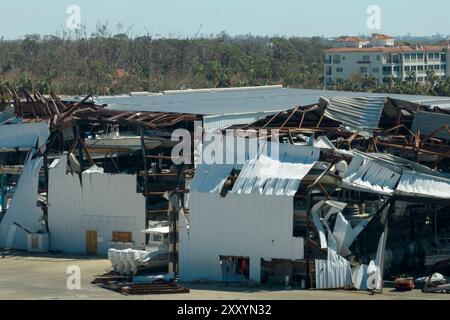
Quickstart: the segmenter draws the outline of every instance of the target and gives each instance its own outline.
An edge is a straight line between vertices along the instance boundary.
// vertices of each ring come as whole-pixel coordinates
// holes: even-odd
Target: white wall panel
[[[144,248],[144,233],[140,232],[145,228],[145,197],[137,192],[137,179],[135,175],[91,173],[82,173],[82,185],[78,175],[66,174],[67,160],[65,155],[58,163],[54,163],[49,172],[49,227],[51,235],[51,249],[74,253],[85,253],[85,234],[87,230],[96,230],[99,239],[98,248],[98,254],[107,254],[108,243],[112,238],[113,231],[131,232],[136,248]]]
[[[228,194],[224,199],[218,194],[192,192],[190,198],[189,231],[186,222],[180,216],[180,280],[185,281],[191,281],[205,278],[215,281],[222,281],[222,273],[219,261],[219,256],[244,256],[250,258],[250,278],[256,281],[260,282],[260,258],[274,258],[298,260],[303,258],[303,240],[293,238],[293,197],[281,196],[271,196],[255,194]]]

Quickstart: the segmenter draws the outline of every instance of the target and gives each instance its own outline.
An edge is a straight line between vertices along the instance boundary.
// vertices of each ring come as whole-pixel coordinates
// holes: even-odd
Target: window
[[[433,59],[433,55],[434,57],[433,53],[429,53],[428,56],[429,59]]]
[[[334,55],[333,58],[333,63],[335,64],[339,64],[341,63],[341,59],[340,55]]]
[[[440,59],[440,53],[435,53],[434,56],[435,59],[438,60]]]
[[[417,66],[411,66],[411,71],[417,71]]]
[[[341,67],[337,67],[336,70],[337,73],[342,73],[343,72],[343,68]]]
[[[440,65],[434,65],[434,69],[436,70],[440,70]]]
[[[419,71],[423,71],[424,70],[424,66],[422,65],[421,65],[417,67],[418,72]]]
[[[416,60],[417,58],[417,54],[416,53],[412,53],[411,56],[411,60]]]
[[[324,64],[330,64],[332,63],[332,59],[331,55],[326,55],[325,58],[324,62],[326,63]]]
[[[373,68],[372,71],[372,73],[379,73],[379,68]]]
[[[410,67],[409,66],[405,66],[404,70],[405,68],[405,72],[409,72],[410,71]]]
[[[423,61],[424,57],[424,54],[423,53],[419,53],[418,52],[417,57],[420,61]]]
[[[326,67],[326,75],[331,75],[332,73],[332,68],[330,67]]]
[[[360,70],[361,73],[368,73],[368,68],[366,67],[361,67]]]
[[[395,63],[399,63],[400,60],[398,55],[393,55],[392,58],[392,62]]]
[[[112,234],[112,240],[116,242],[132,242],[132,234],[131,232],[127,232],[115,231]]]
[[[366,55],[363,56],[363,61],[365,62],[369,62],[370,60],[370,56]]]
[[[400,72],[400,66],[394,66],[394,72]]]
[[[380,61],[381,60],[381,56],[379,55],[377,55],[376,58],[377,61]]]

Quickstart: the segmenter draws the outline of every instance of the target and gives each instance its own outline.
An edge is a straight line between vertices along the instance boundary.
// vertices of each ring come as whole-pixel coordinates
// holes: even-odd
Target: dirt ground
[[[196,284],[188,283],[180,284],[191,289],[189,294],[177,294],[134,296],[127,296],[100,288],[90,283],[96,275],[104,273],[110,265],[107,259],[65,256],[34,255],[15,253],[3,259],[0,256],[0,300],[22,300],[26,299],[41,300],[118,300],[125,299],[148,300],[167,300],[171,299],[180,300],[323,300],[373,300],[378,299],[387,300],[419,299],[424,300],[437,299],[450,300],[450,294],[425,294],[418,290],[401,293],[386,288],[383,294],[371,295],[367,292],[343,291],[289,290],[285,288],[255,287],[247,287],[240,285],[210,284]],[[67,281],[70,276],[67,272],[70,266],[78,266],[81,273],[81,289],[68,289]]]

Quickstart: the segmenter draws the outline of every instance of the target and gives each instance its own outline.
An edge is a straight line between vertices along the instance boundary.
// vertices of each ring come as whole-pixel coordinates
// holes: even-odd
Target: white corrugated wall
[[[185,281],[192,281],[204,278],[214,281],[222,281],[222,273],[219,261],[219,256],[244,256],[250,258],[250,276],[252,280],[260,282],[260,258],[274,258],[298,260],[303,258],[303,239],[293,237],[293,198],[285,196],[271,196],[255,194],[229,194],[224,198],[217,194],[191,192],[190,197],[189,231],[183,217],[180,217],[180,250],[179,254],[180,266],[180,280]]]
[[[144,248],[144,233],[140,232],[145,228],[145,197],[137,192],[137,179],[135,175],[90,173],[82,175],[83,184],[81,184],[78,175],[66,174],[67,158],[63,155],[58,164],[52,165],[49,174],[49,204],[48,217],[52,249],[72,253],[85,253],[85,236],[87,230],[96,230],[98,238],[98,254],[106,254],[114,231],[132,232],[135,248]]]

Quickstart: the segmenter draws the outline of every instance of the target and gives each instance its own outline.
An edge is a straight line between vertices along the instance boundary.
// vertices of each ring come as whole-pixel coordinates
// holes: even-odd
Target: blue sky
[[[127,29],[131,27],[132,33],[137,34],[149,33],[154,35],[191,37],[199,32],[205,35],[216,34],[223,30],[232,35],[240,34],[302,36],[323,35],[327,37],[345,34],[367,34],[371,33],[366,24],[368,16],[366,12],[368,5],[378,5],[381,10],[381,32],[396,35],[417,35],[450,34],[450,1],[446,0],[410,1],[406,0],[277,0],[167,0],[119,0],[41,0],[37,1],[23,0],[1,0],[0,36],[10,39],[32,33],[49,34],[64,30],[69,16],[66,12],[68,5],[78,5],[81,10],[81,20],[88,30],[93,30],[98,21],[108,21],[113,31],[120,22]]]

